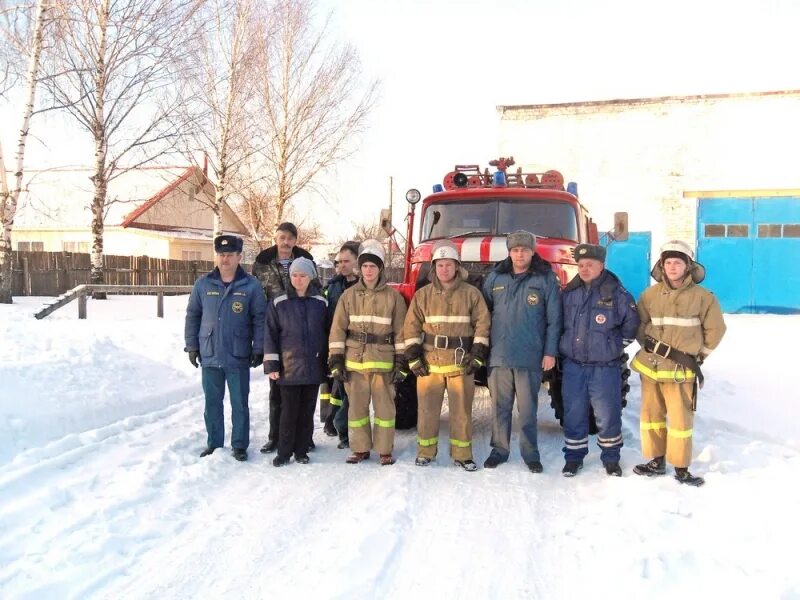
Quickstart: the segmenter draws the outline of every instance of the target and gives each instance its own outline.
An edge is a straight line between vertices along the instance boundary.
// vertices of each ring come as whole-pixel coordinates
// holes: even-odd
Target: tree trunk
[[[0,218],[2,225],[0,232],[0,303],[12,304],[12,282],[13,274],[11,234],[18,201],[22,186],[24,157],[28,132],[35,101],[36,86],[43,40],[45,16],[47,8],[45,0],[37,0],[33,41],[30,53],[26,79],[27,95],[24,112],[17,145],[15,179],[14,189],[9,192],[6,177],[6,170],[1,147],[0,151],[0,178],[2,187],[0,189]]]
[[[94,196],[92,204],[92,229],[93,241],[91,257],[90,278],[90,284],[104,284],[103,259],[103,246],[104,218],[109,174],[107,170],[106,160],[107,156],[107,139],[105,127],[105,117],[104,106],[106,90],[106,46],[109,9],[109,2],[106,0],[100,10],[98,25],[100,31],[97,49],[94,122],[95,162],[95,173],[93,177],[94,187]],[[93,299],[105,299],[106,295],[102,293],[93,293]]]
[[[223,183],[221,182],[215,186],[215,198],[213,210],[214,214],[213,225],[213,238],[215,238],[223,233],[222,221],[222,217],[224,197],[224,190]]]

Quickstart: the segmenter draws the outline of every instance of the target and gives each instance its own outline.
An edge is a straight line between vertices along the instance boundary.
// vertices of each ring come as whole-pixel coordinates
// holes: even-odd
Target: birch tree
[[[274,203],[275,226],[281,222],[288,205],[302,191],[308,188],[320,174],[351,154],[356,148],[356,138],[364,129],[376,98],[377,82],[362,83],[360,59],[354,46],[330,41],[327,34],[328,19],[321,28],[315,28],[312,0],[275,0],[271,6],[271,25],[268,43],[264,46],[258,81],[263,143],[264,178],[268,196]]]
[[[32,22],[33,33],[28,54],[27,69],[25,79],[25,94],[20,127],[17,139],[12,187],[9,188],[6,165],[1,143],[0,147],[0,220],[2,227],[0,234],[0,303],[12,303],[12,282],[13,272],[11,235],[18,202],[22,187],[25,150],[31,119],[34,109],[42,49],[44,42],[44,30],[48,15],[49,3],[45,0],[37,0]]]
[[[255,91],[255,62],[266,39],[264,5],[256,0],[212,0],[195,14],[199,32],[195,40],[197,61],[195,68],[186,71],[185,78],[187,89],[184,121],[191,124],[186,130],[182,142],[185,154],[194,158],[205,153],[213,176],[215,196],[210,206],[214,214],[213,232],[214,238],[221,233],[223,208],[230,196],[241,189],[245,164],[253,154],[257,128],[252,99]]]
[[[91,138],[94,146],[91,207],[93,243],[91,253],[90,283],[103,283],[103,245],[104,219],[109,206],[108,187],[111,180],[127,171],[155,160],[173,150],[181,126],[176,116],[182,100],[178,72],[186,63],[192,35],[191,20],[201,0],[73,0],[56,4],[61,30],[52,61],[48,64],[50,77],[43,82],[53,108],[63,108]]]

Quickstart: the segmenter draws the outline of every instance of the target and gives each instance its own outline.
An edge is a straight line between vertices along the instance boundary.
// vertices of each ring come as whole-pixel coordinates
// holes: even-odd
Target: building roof
[[[210,204],[214,197],[213,187],[206,184],[208,180],[202,169],[194,165],[147,167],[129,170],[114,178],[109,184],[104,224],[108,227],[116,226],[146,229],[170,234],[171,238],[181,231],[194,238],[210,236],[211,227],[186,227],[179,223],[173,225],[148,223],[149,219],[138,220],[161,201],[168,197],[186,181],[195,178],[197,196],[204,195],[206,203]],[[20,197],[14,226],[21,229],[40,228],[52,229],[89,228],[92,221],[91,205],[95,189],[91,178],[94,170],[88,167],[42,169],[26,169],[27,184]],[[235,229],[242,231],[244,227],[232,212],[228,212],[234,218]]]

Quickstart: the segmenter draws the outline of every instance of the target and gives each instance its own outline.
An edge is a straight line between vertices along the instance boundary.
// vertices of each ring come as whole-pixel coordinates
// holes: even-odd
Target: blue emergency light
[[[493,174],[493,185],[498,186],[502,186],[506,185],[506,181],[505,172],[498,171]]]
[[[572,181],[574,182],[569,182],[567,185],[567,192],[577,197],[578,195],[578,189],[577,182]]]
[[[433,193],[439,193],[444,191],[443,185],[438,183],[433,185]]]

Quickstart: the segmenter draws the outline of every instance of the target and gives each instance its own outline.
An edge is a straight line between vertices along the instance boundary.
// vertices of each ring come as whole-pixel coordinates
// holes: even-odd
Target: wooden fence
[[[90,255],[82,253],[56,252],[25,252],[13,251],[13,270],[12,295],[23,296],[58,296],[79,285],[89,283],[90,267]],[[105,255],[104,260],[104,283],[110,285],[149,285],[170,286],[193,285],[197,278],[214,268],[212,261],[187,261],[153,258],[145,256],[121,256]],[[242,265],[246,270],[250,271],[250,265]]]
[[[81,253],[32,251],[28,252],[12,251],[13,269],[12,296],[58,296],[82,284],[89,284],[90,266],[90,254]],[[167,286],[193,285],[198,278],[214,268],[213,261],[188,261],[153,258],[145,256],[124,256],[104,255],[104,284],[109,285]],[[387,268],[387,281],[396,282],[402,281],[402,268]],[[324,283],[334,274],[332,269],[319,269],[320,279]],[[244,270],[251,273],[251,265],[242,264]]]

